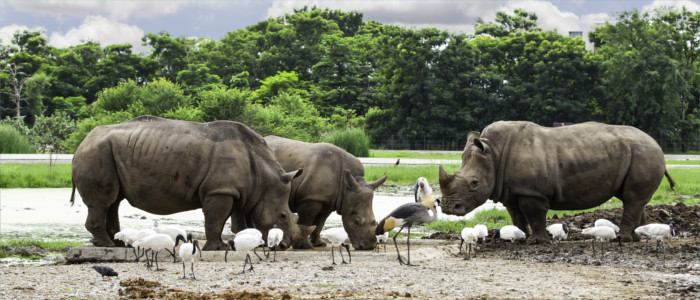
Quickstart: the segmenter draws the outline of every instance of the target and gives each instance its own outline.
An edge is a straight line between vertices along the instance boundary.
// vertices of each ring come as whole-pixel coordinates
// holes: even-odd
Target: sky
[[[196,1],[148,0],[0,0],[0,44],[9,44],[15,32],[25,30],[42,31],[51,46],[62,48],[83,43],[89,40],[98,42],[103,46],[120,43],[131,43],[135,52],[144,52],[148,50],[141,42],[141,38],[148,33],[168,32],[172,37],[206,37],[218,40],[228,32],[246,28],[268,18],[281,16],[303,6],[362,12],[365,21],[373,20],[382,23],[413,29],[432,27],[455,33],[473,34],[475,21],[480,18],[487,22],[493,21],[497,11],[511,12],[518,7],[537,14],[539,26],[546,30],[555,30],[564,35],[571,31],[582,31],[585,39],[588,32],[597,24],[614,21],[618,14],[627,10],[651,11],[665,7],[685,7],[694,11],[700,10],[700,4],[695,0],[615,0],[509,1],[481,0],[437,0],[433,1],[399,0],[336,0],[332,1],[294,0],[290,1],[272,0],[200,0]]]

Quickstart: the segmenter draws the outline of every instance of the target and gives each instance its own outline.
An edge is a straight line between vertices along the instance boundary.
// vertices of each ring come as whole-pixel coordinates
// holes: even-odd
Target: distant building
[[[569,30],[568,35],[573,38],[579,37],[583,38],[583,32],[581,31],[570,31]]]

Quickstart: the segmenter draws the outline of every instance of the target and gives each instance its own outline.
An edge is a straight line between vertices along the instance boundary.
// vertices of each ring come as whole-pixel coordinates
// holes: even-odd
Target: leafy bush
[[[274,135],[297,140],[309,142],[317,142],[322,133],[328,130],[328,122],[326,118],[321,117],[318,111],[309,101],[296,94],[281,93],[281,94],[272,98],[269,105],[257,104],[250,105],[250,122],[249,126],[261,135]]]
[[[2,124],[0,127],[0,152],[5,154],[10,153],[33,153],[35,152],[30,143],[27,137],[23,135],[16,129],[10,125]]]
[[[328,136],[323,139],[323,141],[333,144],[344,149],[356,157],[369,157],[369,138],[362,129],[356,128],[347,128],[345,129],[332,131]]]

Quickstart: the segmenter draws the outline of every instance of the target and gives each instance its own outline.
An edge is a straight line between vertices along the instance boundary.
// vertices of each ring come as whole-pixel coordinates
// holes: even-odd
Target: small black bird
[[[395,164],[395,166],[398,166],[400,163],[400,158],[398,159],[397,160]]]
[[[102,275],[103,281],[106,275],[109,280],[109,277],[117,277],[118,275],[118,273],[113,269],[109,267],[105,266],[93,266],[92,268],[97,272]]]

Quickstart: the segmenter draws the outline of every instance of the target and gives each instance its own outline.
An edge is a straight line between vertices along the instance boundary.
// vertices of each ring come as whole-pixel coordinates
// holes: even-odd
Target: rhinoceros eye
[[[288,218],[287,217],[286,213],[281,213],[280,216],[280,218],[284,219]]]
[[[470,183],[470,185],[473,189],[474,188],[478,187],[479,181],[476,179],[472,179]]]

